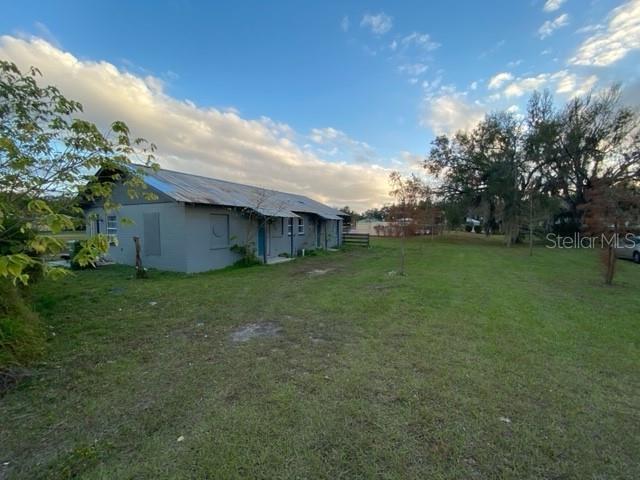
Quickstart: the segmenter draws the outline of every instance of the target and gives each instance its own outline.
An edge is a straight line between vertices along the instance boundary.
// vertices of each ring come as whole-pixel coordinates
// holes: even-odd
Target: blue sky
[[[571,96],[623,80],[631,102],[640,70],[640,7],[638,1],[593,0],[413,2],[198,2],[185,0],[165,2],[15,2],[0,16],[0,55],[23,65],[37,63],[48,81],[60,83],[65,93],[82,101],[96,122],[107,122],[107,112],[122,117],[160,146],[160,157],[166,166],[286,189],[304,191],[337,205],[346,202],[362,207],[383,202],[387,187],[382,184],[390,167],[410,171],[426,152],[435,134],[469,127],[487,111],[504,108],[521,111],[534,88],[549,88],[562,102]],[[195,118],[206,128],[196,140],[186,126]],[[102,82],[104,91],[96,95],[89,82]],[[259,159],[262,139],[272,151]],[[137,101],[143,102],[145,117],[134,112]],[[287,169],[296,171],[291,180],[280,178]],[[169,117],[176,122],[171,129],[160,124]],[[208,129],[208,114],[217,115]]]

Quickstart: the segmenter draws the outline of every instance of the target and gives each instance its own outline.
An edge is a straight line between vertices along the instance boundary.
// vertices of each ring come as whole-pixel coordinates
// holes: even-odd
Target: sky
[[[83,103],[86,117],[106,129],[113,120],[125,120],[135,134],[156,143],[161,167],[308,195],[334,206],[348,205],[360,211],[389,202],[389,171],[423,174],[420,164],[435,136],[470,128],[488,112],[506,109],[522,114],[533,90],[550,89],[559,105],[572,97],[622,82],[625,103],[640,105],[640,0],[577,0],[345,2],[341,1],[304,2],[290,1],[199,2],[190,0],[120,2],[38,1],[22,0],[5,5],[0,20],[0,58],[13,61],[23,68],[34,65],[43,72],[42,82],[58,86],[65,95]]]

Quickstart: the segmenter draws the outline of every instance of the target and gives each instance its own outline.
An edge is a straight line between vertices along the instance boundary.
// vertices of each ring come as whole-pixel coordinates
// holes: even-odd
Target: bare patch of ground
[[[273,322],[264,322],[262,323],[251,323],[240,327],[231,333],[230,338],[232,342],[243,343],[255,338],[266,337],[275,337],[280,335],[282,331],[282,327],[278,324]]]
[[[307,275],[311,277],[324,275],[334,270],[333,268],[328,268],[326,269],[317,269],[311,270],[307,272]]]

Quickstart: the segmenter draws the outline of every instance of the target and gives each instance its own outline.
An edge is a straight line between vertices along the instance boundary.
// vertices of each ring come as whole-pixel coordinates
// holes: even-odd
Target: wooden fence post
[[[143,267],[140,252],[141,251],[140,240],[138,236],[134,236],[133,239],[135,246],[135,258],[136,278],[146,278],[146,272]]]

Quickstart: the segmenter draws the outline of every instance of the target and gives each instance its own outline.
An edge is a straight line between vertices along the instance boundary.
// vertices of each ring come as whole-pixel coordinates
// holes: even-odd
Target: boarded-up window
[[[211,226],[210,234],[210,249],[224,248],[228,248],[230,240],[229,235],[229,216],[225,214],[210,214],[210,228]]]
[[[144,231],[143,244],[143,249],[144,255],[150,256],[154,255],[161,256],[160,227],[160,218],[159,213],[155,212],[156,213],[147,213],[143,214]]]

